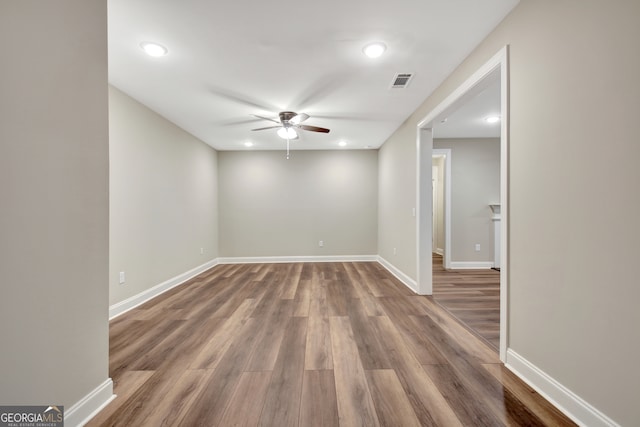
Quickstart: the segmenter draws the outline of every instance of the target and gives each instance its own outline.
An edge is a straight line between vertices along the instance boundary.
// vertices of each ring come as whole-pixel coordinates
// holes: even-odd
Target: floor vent
[[[392,82],[391,88],[406,88],[408,85],[414,74],[410,73],[397,73],[394,78]]]

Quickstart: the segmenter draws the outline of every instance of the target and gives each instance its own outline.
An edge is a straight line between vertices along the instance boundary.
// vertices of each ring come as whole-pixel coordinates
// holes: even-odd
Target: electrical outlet
[[[397,248],[393,248],[393,255],[396,255],[397,253]]]
[[[200,248],[200,253],[201,255],[204,254],[204,248]]]
[[[321,239],[318,243],[319,247],[323,247],[324,245],[323,239],[322,241]]]
[[[481,246],[478,242],[476,245],[475,243],[475,251],[479,252],[481,250]]]
[[[125,282],[125,272],[120,272],[119,275],[119,284],[124,284]]]

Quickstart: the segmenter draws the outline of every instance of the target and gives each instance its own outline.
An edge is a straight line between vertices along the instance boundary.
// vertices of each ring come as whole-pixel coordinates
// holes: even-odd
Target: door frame
[[[508,277],[509,258],[508,233],[509,214],[508,193],[509,176],[508,151],[509,98],[508,89],[508,46],[505,46],[431,111],[417,124],[417,192],[416,196],[417,260],[417,285],[418,293],[424,295],[433,295],[432,272],[432,205],[431,191],[425,191],[432,188],[433,124],[442,119],[485,88],[489,77],[495,73],[500,73],[501,103],[501,135],[500,139],[501,151],[500,179],[501,211],[502,217],[501,221],[500,294],[500,338],[499,355],[501,361],[505,362],[508,345]]]

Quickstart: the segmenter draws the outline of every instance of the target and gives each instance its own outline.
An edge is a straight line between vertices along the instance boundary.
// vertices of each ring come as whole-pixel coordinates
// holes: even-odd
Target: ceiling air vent
[[[406,88],[408,85],[413,75],[412,73],[400,73],[396,74],[392,82],[391,88]]]

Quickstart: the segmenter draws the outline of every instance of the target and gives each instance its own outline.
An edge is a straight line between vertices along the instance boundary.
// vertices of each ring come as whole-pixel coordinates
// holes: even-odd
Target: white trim
[[[494,266],[494,262],[488,262],[451,262],[451,269],[490,269]]]
[[[399,269],[385,259],[378,255],[376,261],[380,264],[394,276],[399,280],[413,292],[418,293],[416,281],[412,279],[404,273]]]
[[[163,293],[179,285],[209,269],[219,264],[218,260],[214,259],[168,280],[120,302],[114,304],[109,307],[109,320],[110,320],[138,306]]]
[[[508,346],[508,290],[509,286],[508,265],[509,248],[508,243],[508,207],[509,157],[508,153],[509,139],[509,105],[508,46],[504,46],[489,60],[431,111],[427,115],[417,126],[417,202],[418,207],[428,207],[431,203],[431,197],[421,197],[420,190],[421,182],[426,179],[424,175],[432,176],[430,159],[433,148],[433,140],[432,127],[435,121],[446,116],[460,106],[464,102],[484,90],[489,83],[488,77],[495,72],[500,72],[501,102],[501,145],[500,188],[502,211],[501,231],[500,290],[500,338],[499,353],[501,362],[505,360]],[[431,259],[428,266],[423,254],[430,254],[432,241],[431,230],[421,226],[421,222],[427,222],[422,218],[418,217],[416,226],[417,232],[417,286],[420,290],[432,288]],[[425,164],[428,150],[429,164]]]
[[[103,383],[64,412],[64,425],[71,427],[78,427],[83,426],[87,423],[99,412],[111,402],[116,397],[113,393],[113,383],[110,377]]]
[[[417,209],[415,222],[417,239],[416,240],[416,251],[417,269],[416,292],[421,295],[433,295],[433,268],[432,263],[433,237],[432,176],[432,168],[433,134],[431,128],[418,128],[416,140],[416,159],[417,163],[416,202]]]
[[[442,256],[444,255],[444,250],[441,248],[437,248],[434,250],[434,254],[435,253]]]
[[[501,78],[501,143],[500,172],[501,221],[500,226],[500,258],[499,262],[500,270],[500,311],[499,350],[500,360],[505,361],[508,347],[508,292],[510,284],[508,275],[509,263],[509,238],[508,234],[509,214],[509,146],[510,142],[509,137],[510,108],[509,103],[509,49],[506,45],[493,59],[499,63]]]
[[[431,127],[434,120],[435,120],[449,109],[453,110],[457,107],[456,102],[463,97],[482,90],[484,86],[478,84],[498,68],[506,58],[506,53],[507,47],[505,46],[499,51],[460,86],[455,90],[436,107],[421,121],[416,125],[419,129]],[[506,122],[502,119],[502,123]]]
[[[546,373],[511,349],[508,348],[505,366],[580,426],[599,427],[620,427],[617,423],[557,381]]]
[[[257,257],[222,257],[217,259],[219,264],[236,264],[259,263],[289,263],[312,262],[372,262],[377,260],[377,255],[338,255],[336,256],[279,256]]]

